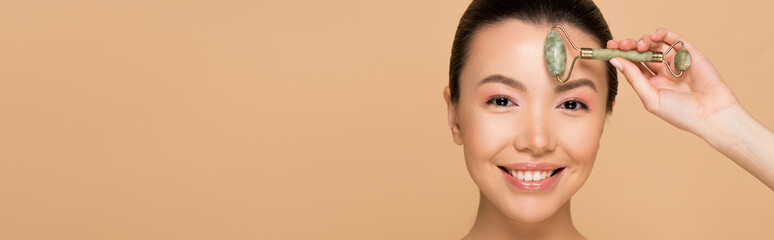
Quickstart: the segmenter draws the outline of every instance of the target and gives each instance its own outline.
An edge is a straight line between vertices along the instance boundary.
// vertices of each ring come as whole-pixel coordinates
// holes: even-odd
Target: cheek
[[[509,120],[507,114],[500,115],[496,115],[480,113],[467,114],[466,119],[462,119],[464,123],[461,126],[461,131],[463,136],[466,159],[469,161],[487,161],[495,157],[495,155],[508,145],[515,130],[513,128],[514,124],[508,124]]]
[[[604,125],[606,116],[606,108],[604,96],[600,92],[599,94],[586,89],[580,89],[569,92],[568,97],[574,97],[579,99],[587,104],[590,110],[577,118],[559,118],[562,120],[557,121],[558,125],[554,126],[557,131],[554,136],[557,138],[558,144],[570,157],[574,162],[581,163],[593,163],[599,147],[599,143]]]
[[[598,118],[597,117],[574,121],[565,123],[558,134],[556,135],[559,146],[568,154],[575,164],[589,164],[594,162],[599,146],[599,142],[601,135],[604,122],[604,117]]]

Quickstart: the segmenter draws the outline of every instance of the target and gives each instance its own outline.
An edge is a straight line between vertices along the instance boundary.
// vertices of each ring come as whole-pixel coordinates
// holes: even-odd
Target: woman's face
[[[551,26],[533,26],[517,20],[510,20],[480,29],[471,42],[467,62],[460,77],[460,95],[458,103],[449,105],[449,122],[452,127],[455,143],[463,145],[467,168],[472,178],[488,201],[511,219],[523,222],[538,222],[546,219],[567,203],[589,176],[595,159],[606,116],[606,101],[607,93],[606,66],[604,61],[578,60],[569,82],[560,83],[549,75],[544,58],[544,40]],[[600,47],[591,36],[570,25],[564,25],[577,47]],[[569,47],[567,69],[576,51]],[[448,88],[445,96],[448,102]]]

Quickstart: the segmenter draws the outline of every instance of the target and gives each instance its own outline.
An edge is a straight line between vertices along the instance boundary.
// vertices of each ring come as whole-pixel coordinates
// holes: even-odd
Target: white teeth
[[[548,178],[552,176],[555,170],[549,171],[524,171],[510,170],[510,175],[520,180],[527,181],[539,181]]]
[[[542,172],[537,171],[533,171],[533,181],[538,181],[543,179],[542,176]]]
[[[509,170],[510,175],[514,176],[513,177],[523,181],[539,181],[548,178],[552,176],[556,170],[546,171],[527,171]]]

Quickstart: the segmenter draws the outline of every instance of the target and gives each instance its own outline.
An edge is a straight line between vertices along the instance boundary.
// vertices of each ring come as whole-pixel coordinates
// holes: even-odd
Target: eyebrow
[[[526,92],[526,86],[519,81],[499,74],[495,74],[487,77],[480,81],[479,86],[488,83],[501,83],[509,86],[516,89]],[[569,91],[569,90],[584,86],[588,86],[597,93],[597,88],[595,84],[590,80],[586,78],[579,79],[570,81],[557,85],[554,91],[557,93]]]
[[[480,86],[487,83],[501,83],[509,86],[516,89],[526,92],[526,88],[524,84],[523,84],[517,80],[502,75],[496,74],[495,75],[491,75],[485,78],[481,81],[480,80],[479,86]]]
[[[555,92],[558,93],[568,91],[572,89],[584,86],[588,86],[589,87],[596,92],[597,92],[597,87],[591,80],[584,78],[576,80],[570,81],[560,84],[555,88]]]

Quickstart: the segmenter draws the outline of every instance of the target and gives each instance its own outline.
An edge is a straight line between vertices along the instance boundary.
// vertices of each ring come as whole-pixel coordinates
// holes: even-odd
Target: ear
[[[446,100],[448,116],[447,121],[451,129],[454,142],[458,145],[463,145],[463,140],[458,121],[457,110],[457,106],[451,101],[450,88],[446,86],[443,92],[445,102]]]

